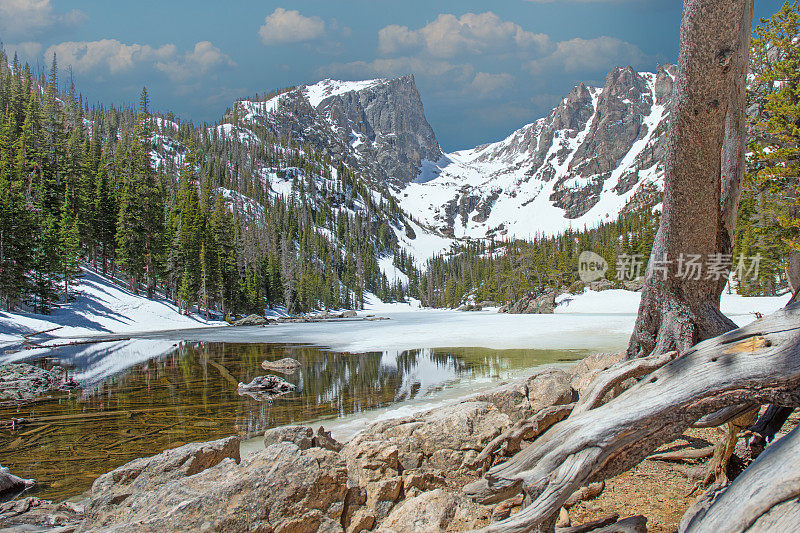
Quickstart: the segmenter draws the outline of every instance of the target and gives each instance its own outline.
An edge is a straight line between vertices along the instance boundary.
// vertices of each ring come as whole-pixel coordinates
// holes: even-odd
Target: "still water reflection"
[[[351,354],[334,352],[311,346],[271,344],[131,340],[59,353],[61,361],[83,385],[82,392],[61,395],[25,407],[0,409],[0,462],[18,475],[39,480],[35,496],[59,500],[86,491],[97,476],[131,460],[190,442],[215,439],[235,433],[247,438],[276,425],[332,419],[392,405],[434,399],[453,389],[463,388],[465,394],[482,386],[520,374],[523,370],[540,364],[578,359],[586,355],[583,351],[495,350],[481,348],[429,349]],[[260,367],[262,360],[272,361],[291,356],[302,363],[300,370],[284,377],[297,386],[296,392],[277,398],[271,405],[237,394],[237,384],[267,373]],[[54,360],[41,358],[26,361],[48,367]],[[26,423],[11,428],[11,419],[27,419]]]

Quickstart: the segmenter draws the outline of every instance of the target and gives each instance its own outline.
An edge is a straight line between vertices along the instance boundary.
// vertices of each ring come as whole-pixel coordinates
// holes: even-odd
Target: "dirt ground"
[[[605,490],[594,500],[582,502],[568,510],[572,525],[577,525],[602,518],[616,512],[622,518],[637,515],[643,515],[648,518],[647,527],[649,532],[675,532],[682,517],[686,510],[700,495],[702,489],[689,496],[696,483],[695,479],[689,479],[686,472],[691,469],[703,469],[706,459],[693,463],[678,463],[647,459],[636,467],[616,477],[606,481]],[[689,429],[679,439],[660,448],[658,452],[694,448],[699,450],[717,442],[721,433],[715,429]],[[796,412],[789,419],[777,437],[784,435],[800,423],[800,415]]]

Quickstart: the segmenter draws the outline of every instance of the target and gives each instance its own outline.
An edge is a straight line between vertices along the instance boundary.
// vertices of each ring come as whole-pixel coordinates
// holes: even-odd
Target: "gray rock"
[[[363,159],[376,162],[385,179],[403,185],[415,180],[423,160],[437,161],[441,158],[442,152],[435,135],[425,117],[422,102],[415,84],[414,75],[407,75],[361,90],[337,95],[324,99],[317,107],[317,112],[326,117],[345,135],[349,145],[351,132],[361,135],[365,140],[354,149]]]
[[[238,320],[233,323],[234,326],[259,326],[268,324],[270,322],[264,317],[256,314],[252,314],[244,318]]]
[[[34,486],[36,482],[32,479],[24,479],[10,473],[9,469],[0,465],[0,496],[10,494],[20,493]]]
[[[474,529],[483,524],[488,517],[488,509],[481,507],[460,495],[451,493],[441,489],[436,489],[405,500],[394,508],[387,518],[381,524],[378,531],[388,533],[407,533],[436,532],[448,530],[456,530],[460,531]]]
[[[238,386],[239,392],[255,392],[270,395],[277,395],[287,393],[295,390],[296,386],[280,377],[270,374],[265,376],[258,376],[246,384],[240,382]]]
[[[117,533],[144,532],[210,531],[232,533],[259,531],[270,531],[278,533],[312,533],[319,530],[342,531],[335,526],[345,508],[345,498],[348,492],[345,464],[339,454],[319,448],[304,450],[289,442],[281,442],[244,457],[239,465],[232,459],[227,459],[194,475],[172,478],[140,488],[118,503],[96,498],[93,490],[92,500],[87,511],[88,517],[78,530],[84,532],[113,531]]]
[[[302,450],[306,450],[314,446],[313,439],[313,430],[308,426],[290,425],[273,428],[266,431],[264,435],[264,445],[266,447],[283,442],[289,442],[294,444]]]
[[[498,312],[502,313],[517,314],[553,314],[556,306],[555,298],[563,291],[559,290],[549,290],[541,294],[527,294],[523,296],[518,300],[501,308]]]
[[[357,317],[357,312],[353,310],[347,310],[343,312],[342,312],[340,316],[340,318],[353,318]]]
[[[533,376],[527,381],[528,397],[532,411],[535,412],[550,406],[567,404],[577,400],[577,394],[573,389],[570,382],[571,378],[570,374],[562,370],[553,369],[540,372]]]
[[[240,439],[237,435],[223,439],[202,443],[192,443],[166,451],[154,456],[137,459],[101,476],[93,483],[91,491],[91,502],[86,511],[89,517],[95,517],[99,514],[108,515],[110,511],[133,494],[147,492],[170,482],[192,476],[211,468],[226,460],[236,463],[240,461],[239,449]]]
[[[260,364],[264,370],[281,372],[282,373],[294,373],[301,365],[301,363],[295,359],[286,357],[275,361],[264,361]]]
[[[83,517],[83,506],[69,502],[56,503],[33,497],[21,499],[0,503],[0,530],[4,532],[33,532],[42,531],[67,533],[75,530]]]

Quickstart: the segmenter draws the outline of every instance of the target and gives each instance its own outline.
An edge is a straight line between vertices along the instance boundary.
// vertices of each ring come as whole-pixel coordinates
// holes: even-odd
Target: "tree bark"
[[[716,336],[736,326],[719,311],[719,303],[726,276],[719,278],[709,277],[705,268],[698,274],[686,266],[691,258],[704,266],[712,255],[731,253],[744,167],[745,140],[744,95],[749,55],[752,8],[752,0],[687,0],[684,4],[680,38],[680,54],[665,157],[665,186],[662,217],[653,248],[635,328],[628,349],[628,358],[644,357],[652,352],[684,351],[699,341]],[[662,260],[663,270],[653,267]]]

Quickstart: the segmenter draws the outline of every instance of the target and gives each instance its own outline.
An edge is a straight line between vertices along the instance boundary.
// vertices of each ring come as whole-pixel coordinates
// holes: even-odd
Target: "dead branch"
[[[630,378],[637,378],[648,374],[672,361],[677,355],[676,350],[663,354],[654,354],[643,358],[621,361],[598,375],[590,385],[583,397],[578,401],[573,413],[578,414],[595,408],[600,405],[606,394],[622,382]]]

